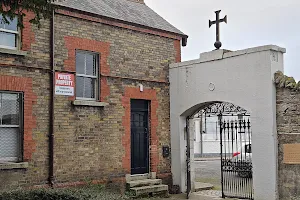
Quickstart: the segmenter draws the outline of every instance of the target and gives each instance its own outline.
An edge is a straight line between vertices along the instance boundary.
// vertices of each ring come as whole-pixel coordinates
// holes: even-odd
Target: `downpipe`
[[[50,110],[49,131],[49,172],[48,183],[51,188],[55,187],[54,186],[54,117],[55,97],[55,89],[54,91],[55,85],[55,63],[54,59],[55,45],[55,36],[54,31],[55,33],[54,23],[55,23],[54,19],[55,15],[55,11],[53,10],[51,19],[50,28],[51,35],[50,38],[50,48],[51,46],[50,53],[51,61],[50,82],[50,106],[49,108]]]

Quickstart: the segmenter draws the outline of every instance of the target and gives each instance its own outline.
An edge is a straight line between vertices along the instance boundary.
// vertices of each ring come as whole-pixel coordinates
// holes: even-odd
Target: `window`
[[[23,114],[22,113],[22,93],[9,93],[0,91],[0,162],[16,162],[22,160],[21,146],[22,148],[22,137],[21,132]]]
[[[78,99],[89,100],[98,100],[99,96],[99,77],[98,73],[99,65],[99,60],[98,62],[99,55],[96,53],[84,51],[76,51],[76,98]]]
[[[4,23],[3,18],[0,14],[0,47],[3,48],[13,49],[17,49],[17,40],[19,32],[18,33],[17,22],[17,18],[16,18],[12,20],[8,19],[8,20],[10,23],[8,24]]]

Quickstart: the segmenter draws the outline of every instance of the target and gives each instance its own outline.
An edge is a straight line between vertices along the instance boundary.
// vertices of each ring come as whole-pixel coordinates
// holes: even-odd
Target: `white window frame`
[[[16,47],[7,46],[3,45],[0,44],[0,48],[10,49],[14,50],[18,50],[20,45],[19,44],[20,32],[19,34],[19,29],[17,26],[17,31],[10,30],[8,29],[0,28],[0,32],[8,33],[10,34],[14,34],[16,38],[15,37],[16,42],[15,40]]]
[[[2,119],[0,118],[0,129],[3,128],[18,128],[18,141],[19,139],[17,146],[18,144],[18,156],[16,157],[9,157],[1,158],[0,156],[0,165],[1,163],[14,162],[21,162],[23,159],[23,123],[24,113],[23,106],[24,102],[23,97],[23,93],[19,92],[7,91],[1,91],[0,89],[0,94],[5,94],[3,93],[10,94],[16,94],[20,100],[22,102],[19,102],[19,125],[1,125],[2,123]]]
[[[100,80],[99,72],[100,68],[100,57],[99,53],[91,51],[82,50],[76,49],[75,52],[75,59],[76,57],[77,52],[79,52],[89,54],[97,56],[96,65],[96,76],[89,75],[77,73],[77,70],[76,73],[76,78],[79,77],[95,79],[95,98],[91,98],[77,97],[76,91],[75,93],[76,99],[79,100],[94,101],[98,101],[100,98],[100,94],[99,89],[100,91],[100,84],[99,86]],[[77,64],[75,61],[75,65],[77,66]],[[86,61],[85,63],[85,68],[86,66]],[[76,85],[75,87],[77,87],[77,82]]]

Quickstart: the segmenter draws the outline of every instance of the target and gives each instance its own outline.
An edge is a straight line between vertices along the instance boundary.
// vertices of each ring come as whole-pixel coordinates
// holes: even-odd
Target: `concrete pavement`
[[[214,159],[211,160],[195,161],[195,179],[196,182],[209,183],[213,185],[216,190],[221,190],[221,164],[220,160],[212,160]]]
[[[221,200],[223,199],[219,197],[221,196],[215,196],[215,194],[219,194],[219,191],[209,190],[205,191],[204,191],[193,193],[191,194],[189,199],[192,200]],[[154,199],[157,200],[185,200],[186,198],[186,194],[179,194],[175,195],[171,195],[171,197],[170,198],[158,199]],[[236,200],[238,199],[226,198],[226,200]],[[213,194],[210,194],[211,193]]]
[[[216,197],[212,197],[196,194],[192,193],[194,194],[191,194],[190,199],[193,200],[218,200],[218,199],[220,200],[220,198]],[[168,199],[177,200],[182,200],[186,199],[186,194],[181,194],[177,195],[173,195],[169,198]],[[163,199],[166,200],[167,200],[167,199]]]

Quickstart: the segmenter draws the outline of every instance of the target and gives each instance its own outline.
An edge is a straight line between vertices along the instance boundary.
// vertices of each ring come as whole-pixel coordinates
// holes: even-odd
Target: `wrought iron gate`
[[[229,121],[223,120],[222,115],[219,115],[220,133],[221,164],[221,174],[222,194],[222,198],[230,197],[232,198],[249,199],[253,199],[252,169],[252,161],[251,138],[251,125],[250,120],[233,120]]]

